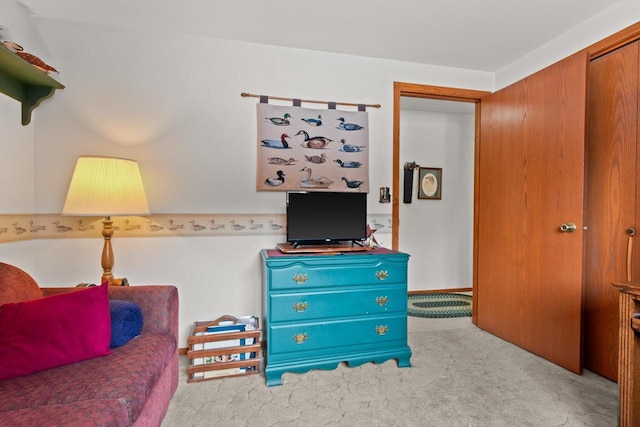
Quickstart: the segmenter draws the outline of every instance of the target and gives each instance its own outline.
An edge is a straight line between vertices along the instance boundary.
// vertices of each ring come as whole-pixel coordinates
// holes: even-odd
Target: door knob
[[[570,233],[574,232],[577,228],[575,224],[571,222],[567,222],[567,223],[561,225],[560,227],[560,231],[562,232],[566,232]]]

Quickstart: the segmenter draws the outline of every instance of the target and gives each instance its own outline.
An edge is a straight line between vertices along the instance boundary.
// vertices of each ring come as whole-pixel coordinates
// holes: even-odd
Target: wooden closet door
[[[585,272],[584,367],[616,381],[618,370],[618,304],[619,292],[611,286],[611,282],[623,282],[627,280],[627,261],[629,238],[626,232],[627,228],[637,226],[636,213],[637,198],[636,193],[638,124],[639,104],[638,98],[639,80],[640,43],[636,42],[592,61],[589,67],[589,129],[588,133],[585,220],[587,227],[585,246],[586,255]],[[636,271],[632,278],[639,280],[640,272]],[[638,253],[640,246],[636,245],[634,253]]]
[[[574,55],[481,100],[481,123],[478,159],[477,228],[477,276],[475,297],[477,301],[477,326],[575,372],[581,372],[582,246],[583,191],[587,54],[581,53]],[[560,232],[560,225],[573,222],[578,227],[574,233]]]

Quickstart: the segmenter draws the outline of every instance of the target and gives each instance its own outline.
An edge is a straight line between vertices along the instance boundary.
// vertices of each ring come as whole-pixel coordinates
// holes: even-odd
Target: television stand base
[[[337,253],[344,252],[367,251],[371,249],[370,247],[361,245],[353,242],[348,242],[327,244],[307,245],[295,245],[292,243],[284,242],[286,243],[278,243],[276,246],[281,252],[286,253]]]

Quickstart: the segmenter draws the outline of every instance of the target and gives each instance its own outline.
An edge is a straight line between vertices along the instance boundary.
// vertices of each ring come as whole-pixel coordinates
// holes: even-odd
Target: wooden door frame
[[[398,229],[400,161],[399,157],[400,141],[400,100],[401,96],[475,103],[475,120],[476,124],[475,135],[476,155],[479,141],[480,100],[491,92],[448,87],[399,82],[394,82],[393,138],[393,160],[392,168],[393,172],[392,213],[392,246],[393,250],[398,250]],[[587,53],[590,60],[594,59],[627,44],[640,40],[640,21],[610,36],[591,45],[584,49]]]
[[[474,223],[473,254],[473,290],[476,291],[477,279],[477,221],[478,157],[480,126],[480,102],[482,98],[492,92],[399,82],[394,82],[393,131],[392,178],[392,249],[398,250],[399,228],[400,174],[400,102],[401,96],[475,103],[475,127],[474,136],[475,140],[474,159]],[[589,60],[595,59],[629,43],[640,40],[640,23],[636,23],[618,32],[583,49],[587,53]],[[477,299],[473,298],[473,322],[477,324],[476,309]]]
[[[475,103],[475,141],[476,157],[479,139],[480,100],[491,92],[448,87],[399,82],[394,82],[393,138],[393,148],[392,169],[393,173],[392,194],[392,249],[398,250],[399,201],[400,158],[400,100],[401,96]],[[640,40],[640,21],[610,36],[591,45],[584,49],[587,53],[590,60],[594,59],[627,44]]]
[[[619,426],[630,426],[637,422],[638,414],[634,411],[637,406],[634,399],[637,397],[633,392],[633,379],[629,372],[628,360],[627,360],[629,345],[627,338],[629,333],[633,334],[628,326],[626,326],[628,332],[620,333],[620,338],[618,360],[618,378],[620,394],[619,413]],[[586,48],[588,54],[589,60],[593,60],[626,45],[640,40],[640,23],[636,23]],[[620,309],[623,314],[628,305],[628,299],[623,295],[620,304]],[[620,324],[622,329],[623,324],[621,319]],[[623,316],[628,319],[631,315]]]
[[[475,103],[474,156],[474,220],[473,253],[473,290],[476,290],[477,226],[477,193],[478,155],[480,128],[480,99],[492,92],[418,84],[394,82],[393,138],[392,173],[392,249],[398,250],[399,230],[400,170],[400,101],[402,96],[463,102]],[[473,299],[472,321],[476,324],[476,299]]]

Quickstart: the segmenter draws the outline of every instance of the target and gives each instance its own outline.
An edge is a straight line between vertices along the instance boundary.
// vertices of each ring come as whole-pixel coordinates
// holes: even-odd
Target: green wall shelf
[[[41,101],[52,96],[56,89],[63,89],[64,86],[48,75],[33,66],[0,44],[0,91],[22,103],[22,125],[26,125],[30,123],[32,111],[39,105]]]

